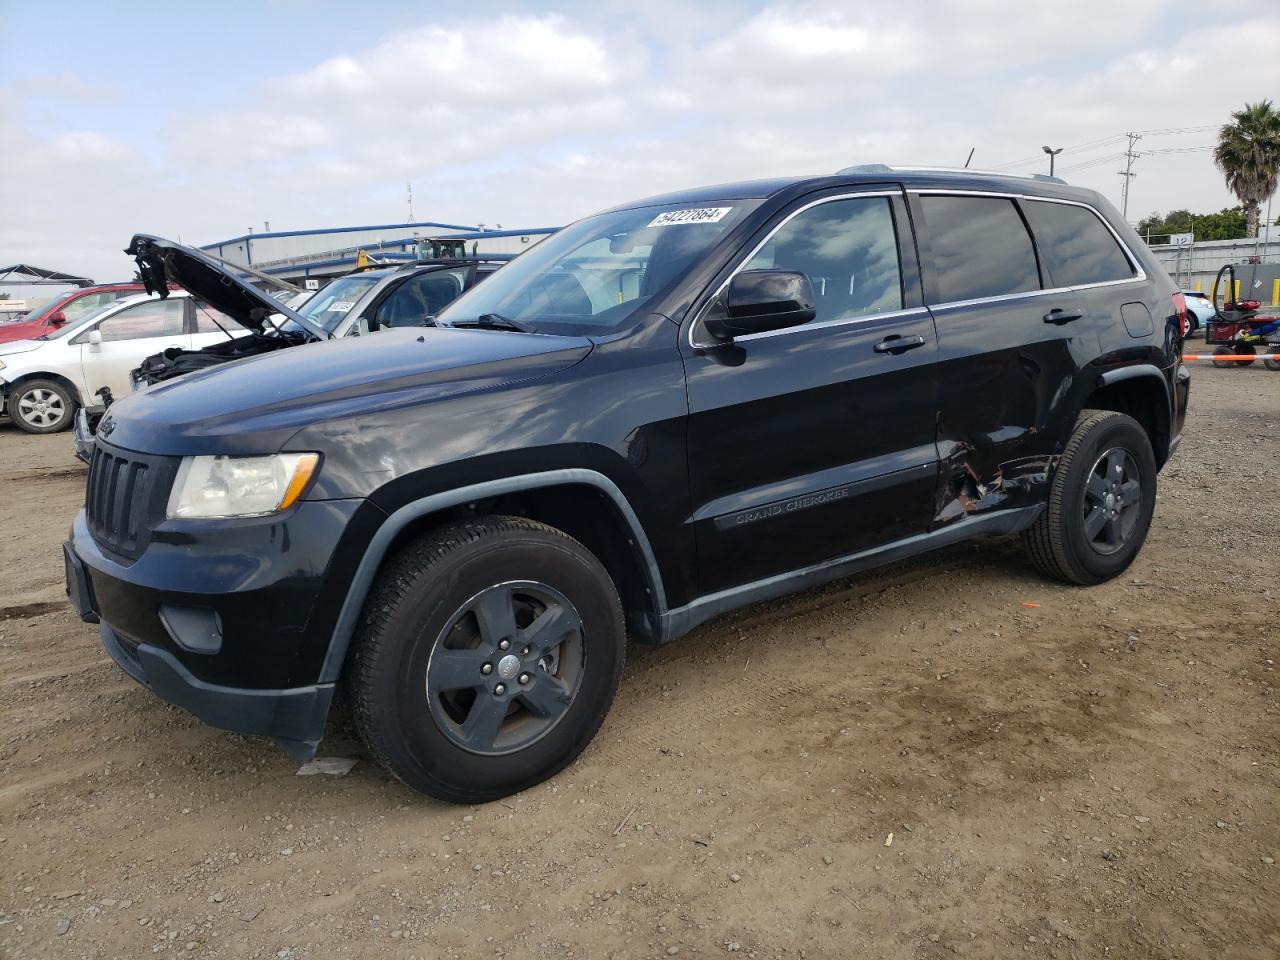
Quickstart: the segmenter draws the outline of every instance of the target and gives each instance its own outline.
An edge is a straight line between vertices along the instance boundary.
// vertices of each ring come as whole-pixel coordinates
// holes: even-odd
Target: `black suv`
[[[1182,297],[1134,233],[1099,195],[1055,180],[869,166],[826,177],[734,183],[649,199],[583,219],[545,240],[442,311],[433,325],[250,358],[152,387],[117,402],[105,420],[65,557],[70,598],[121,667],[160,696],[225,729],[273,736],[300,759],[314,755],[337,687],[348,690],[357,724],[375,757],[409,786],[449,801],[488,801],[539,782],[569,764],[599,729],[620,681],[626,637],[664,643],[725,611],[968,538],[1021,532],[1032,560],[1049,577],[1094,585],[1124,571],[1142,544],[1153,514],[1157,474],[1180,438],[1190,379],[1180,364]]]

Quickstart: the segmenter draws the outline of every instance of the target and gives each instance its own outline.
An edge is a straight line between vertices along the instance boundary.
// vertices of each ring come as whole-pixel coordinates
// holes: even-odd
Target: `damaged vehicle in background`
[[[199,370],[308,343],[367,334],[383,329],[430,326],[433,315],[509,261],[508,256],[449,258],[361,269],[333,280],[320,290],[288,297],[284,294],[295,289],[286,284],[284,293],[269,294],[251,281],[279,283],[271,278],[243,268],[179,243],[142,234],[134,236],[125,252],[134,257],[147,289],[163,296],[171,286],[187,290],[249,333],[208,345],[174,346],[144,358],[128,379],[130,391],[158,384]],[[76,419],[75,455],[86,463],[91,458],[95,420],[84,410]],[[106,395],[102,410],[122,394]]]
[[[508,261],[509,257],[442,258],[425,262],[366,267],[335,279],[295,308],[279,309],[279,304],[237,274],[237,268],[197,250],[156,237],[136,235],[126,250],[136,261],[149,290],[160,290],[167,283],[187,289],[235,317],[238,323],[254,332],[239,340],[196,351],[165,351],[147,359],[136,372],[135,380],[138,386],[147,386],[214,365],[309,342],[366,334],[387,328],[429,326],[435,314]]]

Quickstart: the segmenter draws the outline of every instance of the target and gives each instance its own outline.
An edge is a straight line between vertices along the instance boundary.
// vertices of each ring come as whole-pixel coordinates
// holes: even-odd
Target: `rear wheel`
[[[348,678],[358,728],[378,761],[409,787],[447,801],[465,803],[494,800],[536,784],[558,772],[582,751],[600,726],[617,689],[625,651],[624,622],[617,591],[606,570],[590,551],[560,531],[522,518],[494,517],[450,525],[405,548],[386,566],[367,603]]]
[[[1263,361],[1266,368],[1270,371],[1276,372],[1280,371],[1280,360],[1268,358]],[[1280,350],[1280,348],[1272,348],[1273,351]]]
[[[58,382],[49,380],[29,380],[15,387],[8,400],[8,412],[15,425],[25,432],[36,434],[54,433],[67,429],[73,421],[77,405],[69,390]]]
[[[1116,576],[1129,566],[1144,542],[1153,513],[1156,488],[1156,465],[1149,438],[1139,423],[1124,414],[1108,411],[1084,411],[1056,469],[1044,513],[1024,535],[1024,544],[1035,565],[1046,575],[1075,584],[1097,584]]]
[[[1229,356],[1233,356],[1236,352],[1228,346],[1218,346],[1213,353],[1213,357]],[[1219,368],[1226,368],[1234,366],[1236,362],[1232,361],[1213,359],[1212,366]]]
[[[1240,356],[1248,357],[1249,359],[1234,362],[1236,366],[1243,367],[1251,366],[1255,362],[1253,358],[1257,352],[1255,347],[1251,344],[1238,344],[1235,349],[1235,353]]]

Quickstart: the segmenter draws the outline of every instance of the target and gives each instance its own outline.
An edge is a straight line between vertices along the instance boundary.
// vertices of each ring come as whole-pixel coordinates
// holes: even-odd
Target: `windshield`
[[[330,333],[340,325],[363,295],[375,286],[381,278],[375,275],[363,274],[338,278],[313,295],[297,312]],[[286,323],[286,328],[294,326]]]
[[[446,308],[437,319],[442,325],[471,323],[490,315],[506,318],[540,333],[567,335],[595,335],[611,332],[630,322],[653,296],[684,275],[723,235],[759,205],[759,199],[636,208],[597,215],[572,224],[532,248]]]

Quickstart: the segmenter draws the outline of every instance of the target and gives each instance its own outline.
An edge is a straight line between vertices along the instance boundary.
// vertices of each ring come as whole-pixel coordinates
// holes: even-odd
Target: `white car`
[[[1187,336],[1193,335],[1199,331],[1204,330],[1206,323],[1216,315],[1216,310],[1208,294],[1199,291],[1185,290],[1183,292],[1189,324]]]
[[[171,292],[166,300],[144,294],[129,296],[41,338],[0,344],[0,399],[15,425],[28,433],[54,433],[71,427],[78,407],[95,414],[105,409],[111,395],[122,396],[131,392],[130,372],[148,357],[171,347],[187,350],[199,349],[246,333],[233,319],[182,292]]]

